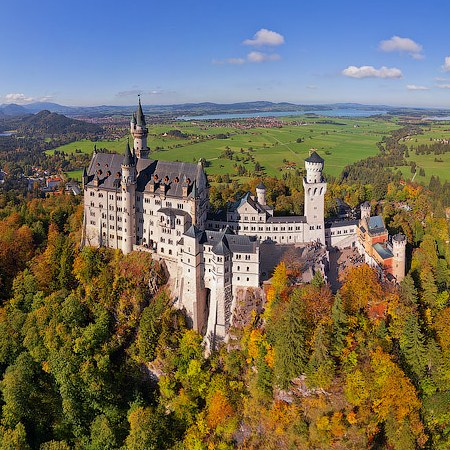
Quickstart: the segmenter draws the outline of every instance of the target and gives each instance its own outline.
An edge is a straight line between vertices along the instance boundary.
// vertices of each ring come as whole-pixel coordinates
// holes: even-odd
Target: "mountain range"
[[[303,105],[285,102],[276,103],[265,101],[256,101],[225,104],[221,104],[209,102],[166,105],[143,105],[144,113],[149,114],[155,114],[169,116],[214,114],[227,113],[245,113],[299,111],[314,111],[340,109],[355,109],[367,111],[382,110],[397,114],[423,114],[428,111],[435,115],[448,115],[450,110],[425,108],[396,107],[385,105],[367,105],[355,103],[341,103],[313,105]],[[123,106],[102,105],[98,106],[66,106],[49,102],[37,102],[24,105],[13,104],[13,103],[0,105],[0,118],[7,116],[17,116],[37,113],[43,110],[75,117],[92,117],[114,115],[128,115],[135,111],[137,105]]]

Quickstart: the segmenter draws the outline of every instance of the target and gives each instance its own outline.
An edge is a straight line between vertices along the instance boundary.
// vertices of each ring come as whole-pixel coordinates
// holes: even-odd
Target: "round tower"
[[[130,127],[131,133],[134,139],[134,149],[138,158],[148,158],[150,150],[147,145],[148,128],[146,126],[145,117],[142,109],[140,97],[139,98],[138,107],[136,113],[133,114],[130,123]]]
[[[266,206],[266,187],[263,183],[262,181],[256,186],[256,190],[257,200],[260,205]]]
[[[361,220],[365,219],[363,218],[369,219],[370,217],[371,211],[371,207],[369,202],[367,201],[363,203],[362,203],[360,207],[361,216]]]
[[[322,175],[322,171],[324,167],[324,160],[313,150],[309,157],[305,161],[306,175],[303,180],[304,193],[305,197],[304,204],[304,213],[307,225],[304,229],[305,242],[319,242],[325,246],[324,206],[324,198],[327,188],[327,184]]]
[[[123,161],[121,165],[122,173],[121,185],[122,201],[122,250],[124,254],[130,253],[133,249],[133,245],[136,239],[135,234],[135,213],[134,209],[136,184],[136,160],[134,155],[132,155],[128,141]],[[120,230],[115,230],[118,235]]]
[[[324,166],[324,161],[316,151],[312,151],[309,157],[305,159],[306,179],[307,183],[322,183],[322,173]]]
[[[400,233],[393,236],[392,240],[393,254],[394,255],[393,262],[393,275],[399,284],[403,280],[405,276],[406,258],[406,236]]]

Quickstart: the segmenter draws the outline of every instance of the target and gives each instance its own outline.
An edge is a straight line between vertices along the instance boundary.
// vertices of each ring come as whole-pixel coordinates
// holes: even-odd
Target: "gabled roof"
[[[195,226],[196,225],[191,225],[188,229],[184,234],[185,236],[193,238],[198,238],[202,236],[203,235],[203,231],[202,231]]]
[[[317,163],[324,163],[324,159],[315,151],[313,151],[309,157],[305,159],[306,162]]]
[[[368,218],[367,222],[368,228],[369,233],[373,234],[377,234],[386,231],[384,223],[382,216],[377,215],[379,216],[373,216],[369,218]]]
[[[247,204],[255,210],[255,211],[260,212],[265,212],[267,208],[265,208],[252,198],[252,193],[248,191],[245,195],[238,200],[230,205],[229,210],[230,211],[236,211],[242,206],[246,204]]]
[[[183,198],[182,179],[191,180],[187,183],[188,189],[188,196],[191,194],[195,180],[197,190],[206,184],[205,174],[202,167],[192,163],[163,161],[141,158],[136,161],[137,177],[137,183],[136,188],[137,192],[150,192],[150,186],[153,182],[155,190],[159,187],[160,182],[167,176],[169,180],[165,193],[166,196],[170,197]],[[101,168],[102,174],[100,177],[101,187],[112,190],[119,186],[124,159],[124,155],[113,154],[109,153],[96,153],[92,158],[91,162],[87,171],[87,181],[84,185],[91,186],[96,172]],[[154,176],[158,174],[158,178],[155,182]],[[114,180],[118,180],[116,184]]]

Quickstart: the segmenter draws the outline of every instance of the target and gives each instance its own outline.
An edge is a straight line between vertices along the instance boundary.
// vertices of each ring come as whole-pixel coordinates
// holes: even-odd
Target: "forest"
[[[235,449],[448,449],[450,445],[450,264],[449,227],[442,201],[423,186],[402,182],[394,178],[386,184],[383,201],[377,206],[391,232],[401,231],[408,237],[408,274],[400,286],[382,283],[366,264],[345,272],[340,290],[334,294],[320,276],[315,276],[310,284],[295,285],[295,275],[282,263],[275,269],[271,286],[265,290],[265,303],[254,310],[230,332],[230,340],[206,357],[202,336],[187,327],[184,312],[173,308],[163,268],[146,253],[132,253],[124,257],[120,251],[79,247],[83,211],[80,198],[62,194],[43,199],[0,193],[0,386],[1,394],[0,449],[122,449],[220,450]],[[331,180],[326,202],[330,207],[338,196],[353,204],[373,197],[373,185]],[[299,177],[269,182],[269,195],[300,192]]]

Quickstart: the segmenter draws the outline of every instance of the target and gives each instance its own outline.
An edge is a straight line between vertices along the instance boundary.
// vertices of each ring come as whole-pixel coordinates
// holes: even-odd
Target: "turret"
[[[136,181],[136,162],[135,158],[131,152],[128,141],[127,140],[127,145],[125,153],[124,158],[121,165],[122,171],[122,185],[128,185]]]
[[[83,170],[82,181],[83,187],[84,189],[87,184],[88,182],[88,176],[87,171],[85,166]]]
[[[327,188],[327,184],[322,175],[322,171],[324,167],[324,160],[313,150],[309,157],[305,159],[305,163],[306,175],[303,180],[304,192],[305,197],[304,204],[304,214],[306,219],[307,225],[305,229],[305,241],[316,242],[318,241],[325,245],[324,207],[324,197]]]
[[[393,236],[392,240],[393,256],[394,254],[393,263],[393,275],[399,284],[405,277],[406,257],[406,243],[407,243],[405,235],[399,233]]]
[[[322,173],[324,166],[324,161],[316,151],[312,151],[309,157],[305,159],[306,179],[307,183],[318,183],[322,182]]]
[[[371,207],[369,202],[367,201],[363,203],[362,203],[360,207],[361,216],[361,220],[365,219],[369,219],[371,214]]]
[[[266,206],[266,187],[263,183],[262,181],[256,186],[256,190],[257,200],[260,205]]]
[[[130,130],[132,135],[134,139],[134,143],[133,147],[135,151],[138,158],[148,158],[150,150],[147,146],[147,141],[148,129],[146,125],[145,117],[142,109],[140,97],[139,98],[138,107],[136,112],[132,116],[130,123]]]
[[[122,199],[122,250],[124,254],[130,253],[133,249],[133,245],[136,241],[135,218],[135,201],[136,179],[136,158],[131,152],[128,141],[123,161],[121,165],[122,173],[121,187]]]

